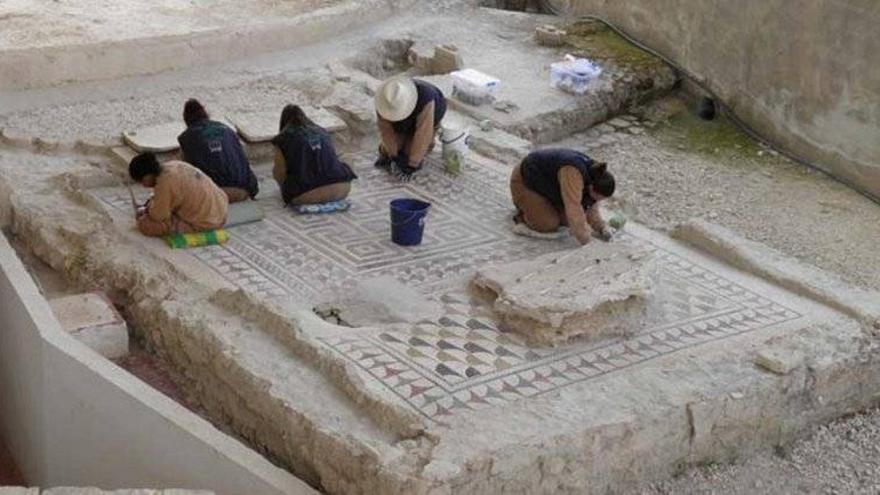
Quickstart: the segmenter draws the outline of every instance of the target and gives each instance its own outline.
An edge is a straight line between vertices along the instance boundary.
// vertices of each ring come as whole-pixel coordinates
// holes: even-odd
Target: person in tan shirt
[[[522,223],[535,232],[544,233],[556,232],[560,226],[567,225],[574,236],[582,245],[589,243],[593,232],[603,239],[609,240],[612,234],[601,216],[599,202],[615,194],[615,180],[604,163],[597,163],[585,154],[570,149],[543,149],[532,152],[513,170],[510,183],[512,199],[518,211],[513,221]]]
[[[424,159],[433,147],[437,130],[445,115],[447,106],[445,97],[440,89],[427,82],[406,77],[397,76],[385,81],[377,91],[375,99],[379,135],[381,142],[376,166],[390,170],[394,166],[394,171],[401,179],[408,179],[412,174],[421,169]]]
[[[184,233],[204,231],[221,228],[226,220],[228,202],[227,195],[206,175],[198,169],[185,162],[173,160],[160,165],[153,153],[142,153],[132,159],[129,165],[129,172],[132,179],[146,187],[154,189],[153,195],[142,210],[137,213],[137,226],[140,232],[148,236],[163,236],[173,233]]]

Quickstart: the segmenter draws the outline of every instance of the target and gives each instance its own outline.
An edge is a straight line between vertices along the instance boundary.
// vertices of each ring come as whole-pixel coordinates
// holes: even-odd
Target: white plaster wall
[[[316,492],[300,480],[273,465],[205,421],[133,377],[62,332],[49,307],[5,238],[0,234],[0,431],[28,484],[43,486],[97,486],[105,488],[156,487],[210,489],[219,494],[308,494]]]

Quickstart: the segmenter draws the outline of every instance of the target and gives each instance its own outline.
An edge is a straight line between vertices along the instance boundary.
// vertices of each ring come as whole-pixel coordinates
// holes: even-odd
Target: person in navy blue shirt
[[[570,231],[581,244],[590,243],[592,233],[605,240],[610,240],[612,233],[601,216],[599,203],[615,194],[616,180],[608,170],[607,164],[596,162],[589,156],[574,150],[562,148],[548,148],[533,151],[512,171],[510,183],[511,195],[517,210],[514,221],[519,226],[526,226],[532,231],[542,233],[553,233],[566,224]]]
[[[357,177],[348,165],[339,159],[329,133],[308,118],[300,106],[288,104],[282,111],[279,127],[279,134],[271,141],[276,149],[273,177],[279,185],[284,203],[297,205],[323,203],[342,200],[347,197],[351,189],[351,182]]]
[[[183,160],[193,165],[207,175],[226,193],[230,203],[256,197],[259,191],[257,179],[250,166],[246,155],[236,132],[227,125],[210,119],[203,105],[197,99],[190,99],[185,103],[183,116],[187,129],[178,136]]]

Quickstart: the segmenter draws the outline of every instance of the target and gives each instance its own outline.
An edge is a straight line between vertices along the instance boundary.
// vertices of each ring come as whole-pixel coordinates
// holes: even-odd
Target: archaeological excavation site
[[[118,0],[6,0],[0,8],[0,494],[447,495],[469,494],[880,493],[880,76],[877,2],[574,0]]]

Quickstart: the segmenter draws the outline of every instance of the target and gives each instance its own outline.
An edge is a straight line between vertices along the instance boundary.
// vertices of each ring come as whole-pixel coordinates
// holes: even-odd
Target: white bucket
[[[456,126],[451,126],[442,128],[440,139],[442,144],[442,158],[446,172],[453,175],[457,175],[461,173],[469,150],[468,143],[469,133],[469,129]]]

